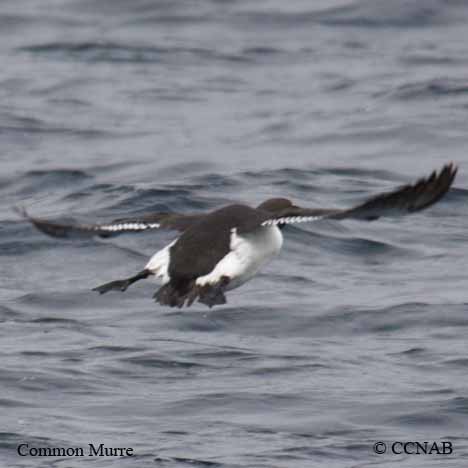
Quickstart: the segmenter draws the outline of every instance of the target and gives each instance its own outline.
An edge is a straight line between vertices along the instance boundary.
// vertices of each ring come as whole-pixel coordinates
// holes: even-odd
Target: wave
[[[379,95],[386,95],[392,98],[404,100],[419,100],[426,99],[431,100],[435,98],[452,97],[457,97],[463,95],[468,94],[468,85],[466,84],[466,80],[448,79],[443,79],[434,79],[413,83],[406,83],[387,93],[383,93]]]
[[[368,28],[420,28],[424,27],[460,23],[467,17],[466,3],[448,2],[441,0],[427,0],[423,2],[416,0],[399,0],[388,2],[369,0],[347,2],[344,6],[333,6],[326,8],[318,8],[309,7],[301,11],[285,11],[281,9],[257,10],[253,9],[246,12],[239,12],[235,15],[244,23],[252,25],[274,27],[302,27],[318,24],[335,28],[339,27]]]

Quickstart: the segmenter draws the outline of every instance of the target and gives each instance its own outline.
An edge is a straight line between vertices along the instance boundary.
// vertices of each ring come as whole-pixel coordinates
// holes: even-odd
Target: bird
[[[20,213],[40,231],[55,238],[74,238],[93,237],[108,238],[123,234],[165,229],[178,231],[180,235],[150,258],[143,270],[130,277],[109,282],[92,289],[102,294],[115,290],[124,291],[136,281],[153,277],[161,282],[153,297],[158,304],[171,307],[189,307],[196,301],[209,307],[225,304],[227,291],[237,288],[254,277],[259,270],[280,251],[283,243],[282,229],[287,225],[327,220],[344,220],[348,219],[372,221],[382,217],[410,214],[426,209],[441,199],[449,190],[456,176],[457,168],[452,162],[426,177],[388,192],[380,193],[349,209],[306,208],[298,206],[286,198],[270,198],[254,208],[245,204],[231,204],[206,213],[185,214],[169,213],[152,213],[138,217],[117,219],[109,223],[93,224],[63,223],[32,217],[23,209]]]

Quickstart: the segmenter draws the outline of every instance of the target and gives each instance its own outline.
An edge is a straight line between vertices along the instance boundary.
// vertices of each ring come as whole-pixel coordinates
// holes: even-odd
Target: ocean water
[[[124,0],[3,0],[0,5],[0,170],[0,467],[198,467],[235,468],[466,467],[468,458],[468,293],[467,285],[468,181],[468,2],[460,0],[327,0],[314,1]],[[210,210],[236,200],[255,205],[270,196],[286,196],[306,207],[344,207],[429,173],[451,160],[460,166],[453,190],[435,207],[413,216],[370,223],[326,221],[285,228],[284,250],[253,281],[228,294],[228,305],[211,309],[198,305],[182,311],[161,307],[151,300],[156,285],[142,281],[123,294],[95,295],[91,287],[138,272],[151,254],[174,238],[171,232],[124,235],[114,240],[62,241],[45,237],[17,215],[12,207],[23,206],[36,216],[94,221],[164,210],[186,212]],[[86,447],[90,444],[133,448],[133,457],[19,457],[16,447]],[[452,442],[453,454],[374,454],[373,445],[380,441]]]

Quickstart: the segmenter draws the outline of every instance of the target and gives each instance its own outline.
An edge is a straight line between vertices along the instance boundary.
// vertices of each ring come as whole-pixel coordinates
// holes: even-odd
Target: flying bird
[[[160,304],[175,307],[191,306],[196,300],[210,307],[226,303],[225,292],[238,287],[250,279],[273,257],[280,251],[283,241],[282,228],[286,225],[327,219],[338,220],[351,219],[372,221],[384,216],[404,215],[420,211],[433,205],[447,193],[456,176],[457,168],[451,163],[446,165],[438,172],[434,171],[430,176],[388,192],[377,195],[350,209],[303,208],[284,198],[268,199],[255,208],[241,204],[232,204],[207,213],[193,214],[160,213],[144,215],[138,218],[125,218],[102,224],[68,224],[31,217],[23,209],[22,214],[39,230],[48,235],[58,238],[93,237],[107,238],[126,233],[163,229],[175,230],[181,233],[179,237],[153,255],[143,269],[133,276],[109,282],[92,289],[102,294],[112,290],[124,291],[137,281],[154,276],[162,284],[153,297]]]

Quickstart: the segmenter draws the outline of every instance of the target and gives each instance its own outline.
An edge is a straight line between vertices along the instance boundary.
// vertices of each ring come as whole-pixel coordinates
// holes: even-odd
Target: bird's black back
[[[231,228],[237,228],[238,235],[259,228],[262,221],[269,217],[265,212],[243,205],[237,204],[225,207],[203,216],[200,220],[185,231],[170,249],[170,255],[169,274],[172,280],[190,280],[210,273],[218,262],[230,252]]]

